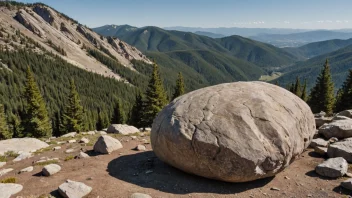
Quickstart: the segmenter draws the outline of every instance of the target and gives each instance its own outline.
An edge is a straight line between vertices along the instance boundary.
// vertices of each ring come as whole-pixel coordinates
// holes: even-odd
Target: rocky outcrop
[[[62,197],[63,196],[65,198],[81,198],[86,196],[92,191],[92,187],[88,186],[85,184],[81,182],[71,181],[72,180],[67,180],[67,181],[59,186],[58,191]]]
[[[52,26],[58,29],[59,27],[58,23],[55,20],[55,16],[54,18],[55,13],[49,8],[45,6],[37,5],[33,7],[33,11],[36,13]]]
[[[339,139],[342,139],[352,137],[352,119],[347,119],[349,120],[337,120],[327,124],[325,124],[321,127],[319,129],[319,134],[323,135],[326,139],[331,139],[329,138],[335,137]]]
[[[113,124],[109,126],[107,130],[108,133],[116,133],[124,135],[133,134],[139,132],[139,128],[138,130],[136,127],[123,124]]]
[[[35,34],[42,38],[45,38],[45,34],[43,30],[36,24],[37,22],[33,20],[30,16],[25,10],[21,9],[16,13],[15,19],[29,30]]]
[[[11,196],[16,194],[20,192],[21,190],[22,192],[23,186],[19,184],[9,183],[0,183],[0,198],[10,198]]]
[[[97,47],[98,47],[98,43],[94,36],[93,36],[89,33],[90,32],[86,30],[86,28],[81,25],[78,25],[76,30],[80,33],[93,44]]]
[[[4,155],[4,153],[8,151],[12,151],[16,153],[22,152],[26,152],[27,153],[42,149],[43,148],[45,148],[49,146],[48,144],[40,140],[33,138],[14,138],[12,139],[4,140],[0,141],[0,155]]]
[[[187,172],[206,177],[231,182],[244,182],[272,176],[283,170],[299,155],[308,147],[315,132],[314,116],[306,103],[290,92],[277,86],[262,82],[238,82],[214,86],[194,91],[178,98],[163,109],[154,121],[151,134],[151,141],[154,152],[162,160],[175,167]]]
[[[339,158],[331,158],[318,165],[315,169],[316,173],[317,173],[322,176],[333,178],[341,177],[345,175],[347,173],[348,165],[347,161],[343,158],[341,157],[337,157]]]
[[[16,162],[26,159],[31,158],[33,156],[32,153],[27,152],[23,152],[12,161]]]
[[[123,147],[119,140],[118,140],[107,135],[104,135],[100,136],[94,146],[94,151],[99,153],[106,154],[110,154],[110,153]]]
[[[328,148],[327,153],[330,158],[338,157],[342,157],[349,162],[352,163],[352,138],[348,138],[330,145]]]

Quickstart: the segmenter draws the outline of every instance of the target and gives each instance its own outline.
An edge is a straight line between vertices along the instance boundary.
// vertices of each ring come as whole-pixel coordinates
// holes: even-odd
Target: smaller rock
[[[350,179],[348,179],[342,182],[341,181],[341,186],[349,190],[352,190],[352,178]]]
[[[289,180],[291,179],[287,176],[283,177],[288,180]]]
[[[99,131],[98,134],[103,135],[107,135],[107,132],[103,131]]]
[[[57,142],[57,144],[61,144],[59,145],[64,144],[67,142],[61,141]]]
[[[84,137],[80,139],[82,140],[79,141],[79,143],[84,143],[85,144],[89,143],[89,139]]]
[[[66,138],[71,137],[72,138],[76,136],[77,134],[77,132],[72,132],[68,133],[64,135],[60,136]]]
[[[322,147],[318,146],[314,148],[314,151],[320,155],[326,155],[327,153],[328,148],[324,147]]]
[[[0,177],[14,170],[15,169],[9,168],[8,169],[4,169],[0,170]]]
[[[312,148],[315,148],[316,146],[323,147],[327,147],[329,144],[329,142],[324,140],[325,139],[319,138],[315,139],[313,139],[310,144],[311,149]]]
[[[0,189],[1,195],[0,193],[0,198],[10,198],[11,196],[16,194],[20,192],[21,190],[22,192],[23,186],[19,184],[9,183],[0,183]]]
[[[33,166],[30,166],[26,168],[20,170],[19,173],[30,172],[32,172],[34,168]]]
[[[352,110],[347,110],[340,112],[335,115],[337,116],[346,116],[344,117],[352,118]]]
[[[276,187],[271,187],[270,190],[279,191],[280,191],[280,189]]]
[[[83,135],[87,135],[89,133],[85,132],[81,132],[80,134]]]
[[[88,158],[91,157],[87,154],[81,151],[75,158],[78,159]]]
[[[137,148],[136,146],[135,150],[140,151],[145,151],[146,149],[147,148],[143,145],[137,145]]]
[[[6,162],[0,162],[0,168],[6,165]]]
[[[150,174],[153,173],[153,170],[148,170],[144,173],[146,174]]]
[[[123,147],[120,141],[107,135],[103,135],[101,136],[100,136],[94,146],[94,151],[99,153],[106,154],[110,154],[110,153]]]
[[[70,181],[72,180],[67,180],[67,181],[59,186],[58,190],[60,194],[64,197],[69,198],[81,198],[88,195],[92,190],[92,187],[86,185],[86,184],[80,182]]]
[[[346,176],[352,178],[352,173],[347,172],[345,175]]]
[[[44,166],[44,168],[42,170],[43,175],[45,176],[49,176],[53,175],[57,173],[61,170],[61,167],[59,165],[55,164],[51,164]]]
[[[24,152],[22,153],[13,160],[15,162],[21,161],[22,160],[27,159],[33,156],[32,153],[26,152]]]
[[[57,146],[53,148],[54,151],[62,149],[61,148],[61,146]]]
[[[350,118],[345,116],[335,115],[337,116],[333,117],[332,121],[333,119],[333,121],[338,120],[343,120],[352,119]]]
[[[68,149],[64,152],[68,154],[68,153],[72,153],[76,150],[72,149]]]
[[[107,130],[108,133],[116,133],[120,134],[125,135],[131,134],[139,132],[139,130],[133,126],[128,125],[124,124],[112,124],[112,126],[111,124]]]
[[[76,140],[74,139],[70,140],[68,140],[67,143],[76,143]]]
[[[141,193],[134,193],[129,197],[132,198],[152,198],[150,195]]]
[[[333,178],[341,177],[347,173],[348,165],[347,161],[343,158],[342,157],[338,157],[336,158],[331,158],[318,165],[315,169],[316,173],[322,176]]]
[[[136,140],[137,138],[137,136],[131,136],[132,140]]]
[[[95,135],[97,133],[94,131],[90,131],[86,133],[89,135]]]
[[[314,114],[314,117],[319,118],[319,117],[323,117],[327,114],[326,113],[322,111],[319,113]]]
[[[333,137],[328,140],[330,143],[331,144],[339,141],[338,140],[336,137]]]
[[[331,118],[321,117],[317,118],[315,118],[316,126],[316,128],[318,128],[322,126],[327,123],[331,122],[333,120]]]

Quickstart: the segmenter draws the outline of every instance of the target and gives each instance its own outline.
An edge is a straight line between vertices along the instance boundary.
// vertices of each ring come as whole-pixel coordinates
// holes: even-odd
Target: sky
[[[138,27],[149,26],[170,27],[174,26],[195,27],[237,27],[260,28],[283,28],[306,29],[337,29],[352,28],[352,0],[172,0],[77,0],[22,0],[22,2],[31,3],[40,1],[90,27],[97,27],[109,24],[121,25],[126,24]]]

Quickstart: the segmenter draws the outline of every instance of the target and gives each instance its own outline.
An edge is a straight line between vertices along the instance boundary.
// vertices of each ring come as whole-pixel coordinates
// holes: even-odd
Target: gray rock
[[[151,135],[151,142],[153,150],[157,156],[163,161],[186,172],[209,178],[232,182],[244,182],[273,176],[282,171],[302,153],[309,145],[316,129],[313,115],[308,105],[298,97],[286,90],[277,86],[262,82],[237,82],[218,85],[197,90],[177,98],[163,109],[154,120]]]
[[[80,139],[79,143],[84,143],[85,144],[89,143],[89,139],[84,137]]]
[[[326,113],[322,111],[319,113],[314,114],[315,119],[316,118],[323,117],[327,114]]]
[[[53,148],[54,151],[62,149],[61,148],[61,146],[57,146]]]
[[[9,168],[5,169],[1,169],[0,172],[0,177],[14,170],[15,169]]]
[[[135,150],[140,151],[145,151],[146,149],[147,148],[143,145],[137,145],[137,148],[136,146]]]
[[[40,140],[33,138],[11,138],[13,139],[9,139],[0,141],[0,155],[5,155],[3,154],[9,151],[12,151],[16,153],[17,153],[20,151],[29,153],[30,152],[34,150],[39,150],[43,148],[45,148],[49,146],[48,144]]]
[[[338,139],[334,137],[333,137],[328,140],[331,144],[339,141],[338,140]]]
[[[316,146],[323,147],[327,147],[329,145],[329,141],[327,141],[321,138],[316,138],[318,139],[313,139],[310,144],[310,145],[311,148],[315,148]]]
[[[350,120],[337,120],[327,124],[325,124],[319,128],[319,134],[323,135],[324,137],[328,139],[332,137],[337,137],[335,138],[341,139],[345,138],[352,137],[352,119],[348,119]]]
[[[132,198],[152,198],[150,195],[141,193],[134,193],[129,197]]]
[[[331,158],[318,165],[315,169],[316,173],[320,174],[319,175],[332,178],[336,178],[344,176],[347,173],[348,165],[347,161],[343,158],[342,157],[338,157],[336,158]]]
[[[88,195],[92,190],[92,187],[86,185],[86,184],[79,182],[68,180],[67,181],[59,186],[58,191],[62,197],[63,196],[65,198],[81,198]]]
[[[320,117],[316,118],[315,117],[316,127],[317,128],[318,128],[327,123],[331,122],[332,120],[332,118]]]
[[[64,135],[60,136],[66,138],[71,137],[72,138],[76,136],[77,134],[77,132],[72,132],[68,133]]]
[[[73,149],[68,149],[64,152],[68,154],[68,153],[72,153],[76,151]]]
[[[109,126],[107,130],[108,133],[116,133],[124,135],[133,134],[139,132],[139,131],[136,127],[123,124],[113,124]]]
[[[10,198],[11,196],[16,194],[20,192],[21,190],[22,192],[23,186],[19,184],[9,183],[0,183],[0,198]]]
[[[67,143],[76,143],[76,140],[74,139],[70,140],[68,140]]]
[[[350,118],[345,116],[341,116],[338,115],[334,116],[332,120],[334,121],[337,120],[347,120],[352,118]]]
[[[0,162],[0,168],[6,165],[6,162]]]
[[[89,155],[81,151],[76,157],[78,159],[82,159],[91,157]]]
[[[327,153],[330,158],[341,157],[342,157],[349,162],[352,162],[352,138],[348,138],[330,145],[328,148],[328,149]]]
[[[26,168],[20,170],[19,173],[30,172],[32,172],[34,168],[33,166],[30,166]]]
[[[322,155],[326,155],[327,153],[328,148],[324,147],[322,147],[316,146],[315,148],[314,146],[314,151],[319,154]]]
[[[348,179],[344,181],[342,183],[341,181],[341,186],[349,190],[352,190],[352,179]]]
[[[347,110],[337,113],[336,117],[337,116],[344,116],[350,118],[352,118],[352,110]]]
[[[26,152],[24,152],[22,153],[13,160],[15,162],[16,162],[26,159],[31,158],[33,156],[32,153]]]
[[[90,131],[86,133],[89,135],[95,135],[97,133],[94,131]]]
[[[100,136],[94,146],[94,151],[99,153],[106,154],[110,154],[110,153],[123,147],[119,140],[118,140],[107,135],[104,135]]]
[[[107,132],[103,131],[99,131],[98,134],[103,135],[107,135]]]
[[[59,165],[55,164],[51,164],[44,166],[42,170],[43,175],[45,176],[49,176],[53,175],[57,173],[61,170],[61,167]]]

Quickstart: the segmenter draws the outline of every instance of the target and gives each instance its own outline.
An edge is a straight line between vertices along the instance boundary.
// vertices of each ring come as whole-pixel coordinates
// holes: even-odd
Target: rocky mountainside
[[[104,37],[99,35],[87,27],[59,12],[43,4],[18,4],[20,5],[0,6],[0,33],[9,40],[0,40],[0,44],[12,49],[11,45],[21,46],[21,42],[16,42],[16,37],[15,32],[19,32],[30,39],[37,43],[42,47],[56,55],[60,56],[70,63],[80,68],[109,77],[113,77],[119,79],[120,75],[113,71],[105,65],[101,63],[88,54],[88,50],[92,49],[97,50],[107,56],[116,60],[122,65],[134,70],[131,60],[139,60],[149,64],[152,62],[146,56],[137,49],[122,41],[116,38]]]

